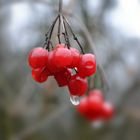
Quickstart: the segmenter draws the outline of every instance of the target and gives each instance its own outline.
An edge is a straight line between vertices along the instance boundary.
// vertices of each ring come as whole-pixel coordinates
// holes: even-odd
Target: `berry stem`
[[[61,44],[60,31],[61,33],[61,18],[59,13],[59,17],[58,30],[58,36],[57,34],[58,38],[59,44]]]
[[[71,47],[69,37],[67,30],[66,23],[65,24],[63,17],[62,20],[65,32],[63,32],[64,37],[66,42],[66,44],[68,48],[69,49],[70,49],[70,45]]]
[[[101,85],[102,85],[104,91],[109,91],[110,89],[109,83],[108,82],[105,76],[105,74],[101,66],[97,66],[98,73],[100,74]]]
[[[45,37],[47,38],[46,43],[46,49],[50,50],[49,49],[50,41],[51,39],[53,30],[57,21],[59,17],[59,14],[54,21],[51,27],[50,32],[49,34],[48,32],[49,36],[50,37]]]
[[[74,39],[77,43],[79,46],[81,50],[82,54],[86,54],[85,53],[82,46],[79,41],[75,34],[74,33],[69,23],[65,17],[63,16],[64,21],[68,26],[72,34]]]
[[[62,9],[63,1],[61,0],[59,0],[59,14],[61,14],[62,13]]]
[[[49,29],[45,35],[46,37],[45,42],[43,46],[43,48],[49,49],[48,46],[48,42],[51,42],[48,40],[50,35],[48,34],[52,34],[49,32],[52,32],[53,29],[55,24],[56,24],[57,20],[58,20],[58,16],[57,16],[54,21],[52,25],[51,25]]]
[[[51,25],[48,30],[46,34],[45,35],[46,39],[45,37],[45,43],[43,44],[43,48],[46,48],[46,45],[48,40],[48,36],[52,28],[52,25]]]

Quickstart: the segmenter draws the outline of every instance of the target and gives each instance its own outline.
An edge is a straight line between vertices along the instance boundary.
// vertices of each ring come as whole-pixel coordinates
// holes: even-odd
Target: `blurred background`
[[[58,0],[0,0],[0,140],[94,140],[140,140],[140,135],[139,131],[140,127],[140,58],[140,0],[63,0],[63,12],[70,22],[71,25],[76,34],[79,38],[87,53],[93,49],[96,50],[96,54],[98,62],[103,68],[105,74],[106,80],[110,87],[110,90],[105,90],[106,100],[112,102],[116,107],[117,112],[112,120],[104,124],[100,124],[96,122],[92,123],[80,116],[73,105],[69,102],[69,94],[67,88],[59,88],[53,78],[49,78],[45,84],[38,84],[34,82],[31,76],[31,72],[28,66],[27,61],[28,52],[33,48],[42,45],[44,41],[46,32],[57,14],[58,6]]]

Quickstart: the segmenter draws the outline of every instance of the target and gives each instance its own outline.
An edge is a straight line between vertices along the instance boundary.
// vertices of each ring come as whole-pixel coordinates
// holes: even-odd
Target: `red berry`
[[[95,74],[96,70],[96,63],[95,56],[92,54],[86,54],[82,55],[78,68],[79,74],[78,72],[79,76],[83,77],[90,76],[94,74]]]
[[[89,98],[85,97],[81,99],[80,102],[80,103],[77,107],[78,112],[85,116],[87,114],[88,108],[88,99]]]
[[[91,121],[95,120],[99,118],[99,115],[95,112],[91,111],[89,108],[89,101],[88,103],[89,98],[88,100],[89,97],[85,97],[81,99],[80,103],[77,107],[78,112],[85,117],[87,118],[85,119],[89,119],[87,120]]]
[[[89,121],[93,121],[101,119],[100,118],[100,113],[98,112],[99,113],[95,112],[91,112],[89,109],[86,115],[86,117]]]
[[[53,57],[53,61],[56,67],[61,68],[63,68],[69,66],[72,62],[72,58],[71,51],[69,49],[65,48],[59,48],[55,50],[54,49]]]
[[[95,113],[96,116],[100,116],[102,109],[103,101],[101,97],[100,96],[92,95],[93,96],[89,96],[88,101],[88,108],[91,113],[92,115],[93,113],[93,117]]]
[[[88,108],[87,119],[92,121],[100,119],[101,115],[102,106],[103,102],[103,98],[102,94],[97,94],[100,93],[95,91],[97,90],[94,90],[89,92],[88,101]]]
[[[51,75],[55,75],[53,74],[56,73],[58,70],[54,63],[54,61],[53,57],[54,51],[51,51],[50,53],[49,51],[48,60],[47,68],[51,74]]]
[[[77,67],[79,64],[81,57],[81,56],[78,50],[74,48],[70,48],[70,49],[72,56],[72,62],[70,66],[72,68]]]
[[[54,74],[54,76],[57,82],[60,87],[68,85],[68,83],[70,79],[72,74],[71,75],[72,71],[69,69],[63,69],[63,70]]]
[[[73,75],[75,76],[72,76],[70,80],[68,85],[70,92],[71,95],[75,95],[80,96],[84,95],[87,90],[88,86],[87,79],[79,77],[78,75]]]
[[[48,58],[48,51],[47,50],[40,47],[36,48],[34,48],[29,54],[28,61],[30,66],[34,69],[38,68],[42,68],[46,66]]]
[[[49,74],[47,70],[44,68],[43,69],[39,68],[37,69],[33,69],[32,72],[32,76],[35,81],[41,83],[45,82],[47,79]]]
[[[89,92],[89,96],[96,96],[102,99],[103,101],[103,94],[101,90],[99,89],[95,89]]]
[[[111,104],[107,102],[105,102],[104,104],[103,102],[102,110],[101,114],[103,119],[106,120],[108,120],[112,118],[114,113],[114,109],[112,105],[113,104]]]

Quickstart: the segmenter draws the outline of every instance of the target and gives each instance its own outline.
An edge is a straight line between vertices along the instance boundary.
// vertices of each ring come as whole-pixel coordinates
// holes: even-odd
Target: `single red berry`
[[[105,102],[104,104],[103,102],[102,108],[102,112],[101,113],[102,117],[104,120],[108,120],[112,118],[114,113],[114,110],[113,105],[107,102]]]
[[[50,51],[52,52],[49,52],[48,59],[47,68],[51,76],[55,74],[56,73],[61,72],[59,71],[63,71],[64,68],[60,68],[56,67],[54,57],[53,58],[54,54],[54,51]]]
[[[91,95],[93,96],[89,96],[88,101],[88,105],[89,111],[95,113],[93,114],[97,114],[100,115],[102,108],[103,103],[103,99],[99,96],[95,95]]]
[[[53,61],[56,67],[61,68],[63,68],[69,66],[72,62],[72,58],[71,51],[69,49],[65,48],[59,48],[55,50],[54,49],[53,57]]]
[[[75,95],[80,96],[84,95],[88,88],[88,84],[87,79],[79,77],[78,75],[73,75],[75,76],[72,76],[69,82],[68,87],[71,95]]]
[[[90,93],[88,97],[88,110],[86,114],[86,118],[90,121],[92,121],[99,120],[101,116],[101,112],[102,106],[103,98],[100,98],[102,97],[97,95],[97,94]]]
[[[53,74],[56,73],[58,70],[59,69],[55,66],[53,57],[54,51],[50,51],[52,52],[49,52],[48,59],[47,68],[51,74],[51,75],[55,75]]]
[[[47,70],[44,68],[39,68],[37,69],[33,69],[32,72],[32,76],[35,81],[41,83],[45,82],[47,79],[49,74]]]
[[[100,112],[98,112],[94,110],[95,111],[91,110],[91,109],[89,105],[89,96],[87,97],[85,97],[81,99],[80,103],[77,107],[78,112],[82,115],[88,120],[90,121],[94,121],[100,119]]]
[[[70,66],[72,68],[77,67],[79,64],[81,57],[80,53],[77,49],[73,48],[70,48],[70,49],[72,56],[72,62]]]
[[[78,112],[88,120],[91,121],[96,120],[100,117],[99,116],[97,113],[93,112],[90,110],[89,111],[89,107],[88,98],[90,97],[85,97],[81,99],[80,103],[77,107]]]
[[[94,89],[93,91],[92,89],[89,93],[89,96],[96,96],[102,99],[103,101],[103,94],[101,90],[99,89]]]
[[[81,58],[78,68],[79,74],[78,72],[79,76],[83,77],[90,76],[94,74],[95,74],[96,70],[96,63],[95,56],[92,54],[85,54],[81,56]]]
[[[28,61],[30,66],[34,69],[38,68],[42,68],[46,66],[48,59],[48,51],[47,50],[40,47],[36,48],[34,48],[29,54]]]
[[[80,101],[80,103],[77,107],[78,112],[82,115],[86,116],[87,115],[88,107],[88,98],[87,97],[83,97]]]
[[[68,85],[68,83],[72,75],[72,71],[69,69],[63,69],[63,70],[54,74],[54,76],[59,86],[60,87]]]

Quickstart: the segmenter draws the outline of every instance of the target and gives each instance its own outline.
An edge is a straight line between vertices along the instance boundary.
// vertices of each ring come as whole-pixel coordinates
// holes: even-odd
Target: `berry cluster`
[[[112,104],[111,104],[108,102],[104,102],[103,95],[102,96],[102,91],[97,89],[94,90],[89,92],[89,96],[83,97],[80,102],[80,103],[77,107],[78,112],[86,118],[91,121],[102,120],[106,121],[112,118],[114,112],[114,108],[113,108]]]
[[[44,83],[42,82],[48,81],[47,80],[49,76],[53,76],[57,83],[59,87],[68,86],[68,88],[70,92],[70,99],[73,104],[76,105],[80,102],[78,100],[77,102],[77,96],[81,96],[85,94],[87,90],[91,88],[90,86],[88,89],[88,84],[87,77],[94,75],[96,72],[96,60],[94,55],[89,53],[85,55],[85,53],[82,46],[80,42],[74,33],[68,21],[65,17],[62,12],[62,0],[60,0],[59,3],[59,12],[53,23],[46,34],[46,38],[43,47],[34,48],[29,54],[28,61],[30,66],[32,70],[32,76],[35,81],[39,83]],[[88,119],[92,121],[95,120],[109,120],[113,115],[113,108],[111,104],[107,102],[104,102],[103,96],[101,91],[99,90],[94,90],[89,93],[89,96],[87,96],[83,98],[82,99],[77,107],[78,111],[84,116]],[[55,46],[53,45],[52,36],[55,25],[58,25],[58,33],[57,31],[58,42]],[[71,47],[71,42],[69,38],[69,34],[70,35],[68,31],[70,31],[74,41],[76,41],[77,44],[80,49],[80,53],[78,49],[74,48]],[[64,42],[64,44],[61,43]]]
[[[57,44],[50,52],[46,49],[39,47],[32,50],[29,54],[28,60],[29,64],[32,69],[32,76],[35,81],[41,83],[45,82],[47,80],[48,76],[54,76],[57,82],[60,87],[67,86],[68,86],[71,95],[77,96],[81,96],[84,95],[87,90],[88,86],[88,83],[86,77],[93,75],[96,71],[96,63],[95,56],[92,54],[80,54],[80,53],[77,49],[73,48],[68,48],[66,45],[62,44]]]

